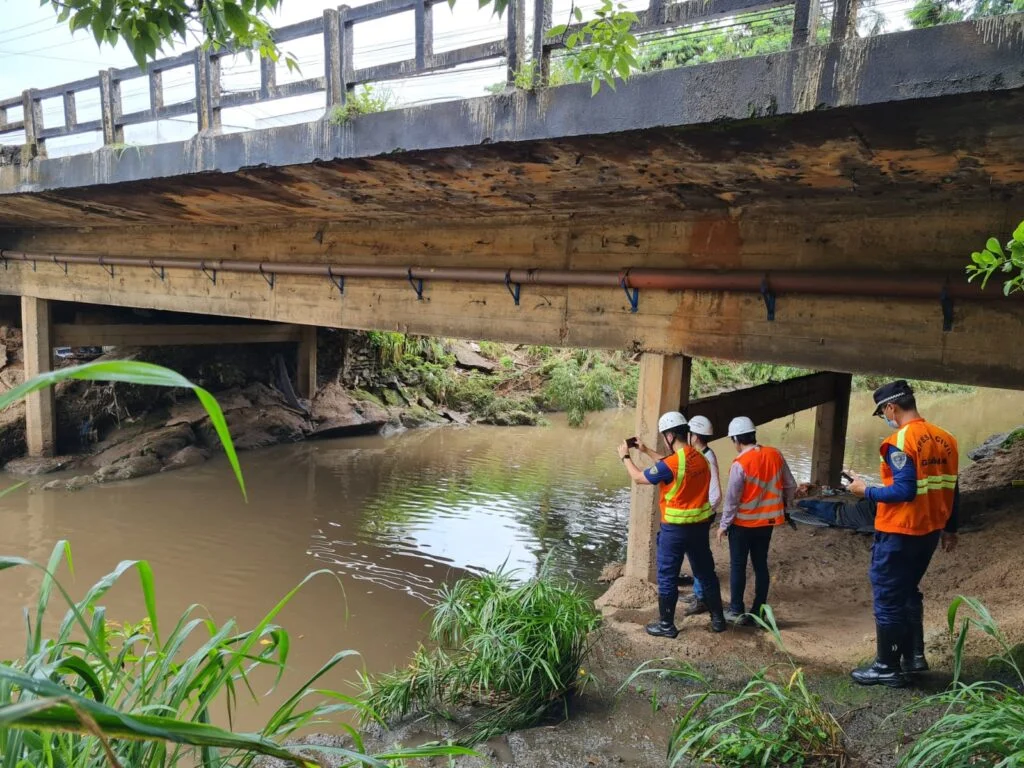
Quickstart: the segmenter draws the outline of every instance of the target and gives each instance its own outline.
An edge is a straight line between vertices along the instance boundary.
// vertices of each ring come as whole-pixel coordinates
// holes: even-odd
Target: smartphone
[[[638,438],[634,436],[635,437],[630,437],[626,439],[627,447],[632,448],[638,448]]]
[[[853,482],[854,478],[848,473],[844,471],[842,472],[841,473],[841,477],[848,482]]]

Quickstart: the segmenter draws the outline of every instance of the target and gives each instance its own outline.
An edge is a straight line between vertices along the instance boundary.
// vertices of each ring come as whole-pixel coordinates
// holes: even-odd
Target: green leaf
[[[972,252],[971,257],[972,261],[976,264],[981,265],[985,263],[984,258],[980,252]]]
[[[574,11],[574,15],[577,21],[582,23],[583,17],[583,13],[581,8],[575,7]]]
[[[227,24],[232,33],[240,40],[242,40],[248,37],[250,24],[249,19],[239,6],[231,2],[224,2],[224,16]]]
[[[568,27],[564,24],[552,27],[548,32],[547,36],[552,38],[561,36],[565,33]]]
[[[596,95],[600,90],[601,86],[601,80],[595,77],[592,81],[592,88],[591,93],[592,97]]]
[[[69,25],[69,31],[74,32],[84,28],[88,27],[92,20],[93,16],[93,7],[87,6],[71,17]]]
[[[1003,248],[999,242],[995,237],[990,237],[986,243],[986,248],[994,254],[1000,257],[1004,256]]]
[[[1009,280],[1004,283],[1004,291],[1003,289],[1004,296],[1009,296],[1014,287],[1014,280]]]
[[[1024,243],[1024,221],[1022,221],[1016,228],[1013,233],[1013,239],[1019,242]]]

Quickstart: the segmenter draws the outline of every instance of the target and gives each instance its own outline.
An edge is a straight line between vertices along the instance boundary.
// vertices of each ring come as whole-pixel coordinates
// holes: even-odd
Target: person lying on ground
[[[797,506],[830,527],[849,529],[859,531],[874,532],[874,521],[877,510],[877,503],[868,499],[862,498],[854,501],[842,501],[818,499],[807,499],[796,501]]]

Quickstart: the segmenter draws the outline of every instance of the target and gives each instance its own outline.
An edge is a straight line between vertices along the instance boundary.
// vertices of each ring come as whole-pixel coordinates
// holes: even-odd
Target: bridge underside
[[[825,370],[899,375],[1002,387],[1024,388],[1024,359],[1013,340],[1024,338],[1024,303],[1016,298],[954,301],[951,328],[945,331],[939,289],[932,298],[901,298],[898,287],[926,276],[947,275],[959,285],[965,260],[989,235],[1009,232],[1023,212],[1024,89],[1013,83],[1002,89],[694,125],[433,149],[214,173],[167,175],[154,165],[153,179],[46,189],[45,173],[22,169],[20,191],[0,197],[0,248],[41,255],[35,263],[10,261],[0,273],[0,293],[60,300],[262,319],[282,322],[569,346],[593,346],[790,364]],[[421,298],[407,281],[352,277],[341,291],[327,276],[279,275],[272,287],[262,274],[89,265],[59,263],[64,254],[337,265],[615,271],[630,268],[769,271],[809,270],[882,276],[898,288],[878,295],[779,295],[771,322],[757,292],[642,290],[635,313],[621,288],[524,284],[518,307],[504,285],[425,281]],[[119,152],[126,165],[200,147],[192,143]],[[273,130],[247,138],[222,137],[249,146],[274,139]],[[366,131],[396,118],[373,114],[360,119]],[[694,78],[693,71],[657,73],[656,78]],[[647,88],[643,78],[621,90]]]

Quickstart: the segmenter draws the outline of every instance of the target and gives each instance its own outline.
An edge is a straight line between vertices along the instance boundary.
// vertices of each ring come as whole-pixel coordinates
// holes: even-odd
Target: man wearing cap
[[[725,496],[723,513],[717,536],[720,543],[728,534],[730,554],[730,604],[725,613],[727,621],[745,626],[751,621],[744,611],[747,561],[752,562],[755,578],[755,592],[750,614],[757,615],[767,601],[770,582],[768,554],[773,528],[786,522],[785,509],[792,502],[797,486],[791,471],[780,450],[757,444],[755,424],[749,417],[736,417],[729,423],[728,432],[738,454],[731,467]]]
[[[685,417],[679,412],[668,412],[659,419],[658,429],[672,454],[645,471],[640,470],[629,457],[629,444],[624,441],[619,447],[619,454],[632,480],[637,484],[659,486],[660,529],[657,536],[657,569],[659,604],[659,619],[644,628],[650,635],[674,638],[679,634],[673,619],[678,598],[678,578],[684,556],[688,557],[695,577],[703,582],[705,599],[711,614],[711,626],[714,632],[725,631],[726,625],[723,613],[719,586],[709,542],[709,532],[713,513],[709,498],[711,483],[711,468],[703,455],[688,444],[689,429]]]
[[[874,664],[850,673],[858,684],[901,687],[907,684],[906,674],[927,671],[924,645],[923,596],[918,588],[941,537],[943,549],[950,552],[956,547],[959,495],[957,475],[959,458],[957,441],[951,434],[924,420],[918,411],[912,387],[903,379],[879,387],[874,393],[875,411],[895,432],[883,442],[880,452],[882,486],[869,486],[853,471],[849,491],[877,503],[874,540],[869,575],[873,591],[877,652]]]

